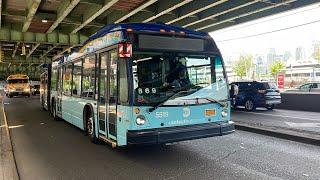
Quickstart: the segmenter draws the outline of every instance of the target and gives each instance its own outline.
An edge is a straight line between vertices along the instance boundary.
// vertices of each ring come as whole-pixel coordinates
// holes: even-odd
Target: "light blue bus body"
[[[97,32],[85,42],[82,48],[75,53],[64,56],[50,66],[50,96],[49,109],[55,118],[61,118],[85,131],[93,142],[100,140],[106,141],[114,146],[121,146],[139,144],[161,144],[179,141],[225,135],[234,132],[234,126],[230,119],[229,89],[222,58],[220,53],[211,37],[207,33],[197,32],[168,25],[135,23],[129,24],[109,25]]]
[[[90,104],[93,108],[94,111],[96,108],[94,101],[90,100],[84,100],[82,99],[65,96],[62,96],[62,115],[61,117],[68,122],[72,124],[73,124],[81,129],[84,129],[83,118],[83,110],[85,106],[86,105]],[[97,117],[97,113],[95,110],[94,113],[95,117]]]

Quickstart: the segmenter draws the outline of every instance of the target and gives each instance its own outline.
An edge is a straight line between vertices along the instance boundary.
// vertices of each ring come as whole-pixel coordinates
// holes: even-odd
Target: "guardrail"
[[[277,108],[282,109],[296,110],[307,111],[320,112],[320,93],[318,92],[310,92],[306,93],[300,92],[284,92],[282,93],[281,94],[282,102],[281,104],[277,106]]]

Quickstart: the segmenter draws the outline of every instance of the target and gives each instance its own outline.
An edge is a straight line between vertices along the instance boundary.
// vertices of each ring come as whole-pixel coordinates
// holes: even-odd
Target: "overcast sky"
[[[247,23],[242,24],[210,33],[210,34],[214,39],[225,57],[237,54],[266,54],[269,48],[276,48],[276,53],[281,53],[286,50],[290,50],[293,54],[296,47],[301,46],[305,47],[307,51],[312,51],[310,46],[314,40],[320,41],[320,4],[310,6],[303,8],[272,16]],[[310,23],[311,24],[276,32],[248,38],[236,39],[244,37],[277,30],[299,25],[305,24]],[[316,21],[319,22],[312,23]],[[229,40],[234,39],[236,40]]]

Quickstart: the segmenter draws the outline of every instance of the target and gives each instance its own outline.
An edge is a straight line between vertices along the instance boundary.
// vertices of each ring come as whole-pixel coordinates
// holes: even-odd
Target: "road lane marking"
[[[268,116],[280,117],[287,118],[299,119],[308,120],[316,121],[320,121],[320,119],[308,118],[300,117],[288,116],[284,115],[280,115],[270,114],[263,113],[247,112],[237,111],[235,112],[239,112],[251,114],[263,115]]]
[[[320,123],[297,123],[289,122],[285,122],[288,126],[293,127],[306,127],[304,128],[309,127],[320,127]]]
[[[10,129],[22,127],[25,125],[16,125],[15,126],[11,126],[7,127]]]
[[[4,122],[4,125],[8,128],[5,128],[6,130],[8,141],[10,142],[9,145],[8,150],[10,150],[10,154],[8,155],[12,158],[9,160],[12,160],[14,164],[14,167],[10,169],[13,170],[12,178],[15,179],[20,179],[20,177],[17,166],[16,157],[15,157],[13,148],[11,136],[8,123],[7,118],[4,107],[4,104],[3,97],[0,101],[1,105],[2,103],[2,108],[1,108],[2,110]]]

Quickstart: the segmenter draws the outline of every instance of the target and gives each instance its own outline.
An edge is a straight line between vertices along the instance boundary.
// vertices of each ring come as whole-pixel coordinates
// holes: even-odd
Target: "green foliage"
[[[320,42],[318,42],[313,45],[314,47],[314,51],[312,55],[314,59],[318,61],[320,64]]]
[[[276,76],[280,70],[284,68],[285,66],[285,64],[281,61],[279,60],[270,65],[271,74],[272,76]]]
[[[235,64],[233,66],[233,70],[236,74],[238,76],[242,78],[247,75],[248,70],[252,67],[252,63],[253,57],[251,55],[247,55],[243,56],[244,55],[240,56],[239,60],[235,62]]]

